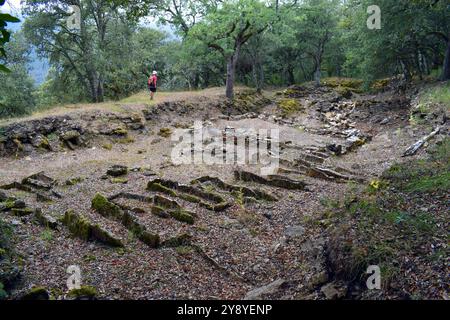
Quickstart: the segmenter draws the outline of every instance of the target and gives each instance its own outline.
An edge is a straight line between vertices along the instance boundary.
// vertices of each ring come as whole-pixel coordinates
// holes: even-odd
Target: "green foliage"
[[[299,101],[294,99],[283,99],[278,102],[279,109],[280,107],[282,114],[284,117],[291,115],[301,110],[301,106],[302,107]]]
[[[441,144],[434,148],[429,159],[425,161],[421,160],[411,161],[407,163],[393,166],[384,174],[384,178],[389,180],[394,186],[401,187],[404,191],[409,192],[421,193],[444,192],[450,190],[450,139],[445,139]]]
[[[40,237],[43,240],[47,242],[51,241],[52,239],[53,241],[53,231],[50,229],[45,229],[45,230],[41,232]]]
[[[441,86],[437,86],[427,90],[421,97],[421,103],[425,104],[426,103],[438,103],[443,105],[447,107],[447,109],[450,109],[450,82],[445,83],[447,84]]]
[[[96,297],[98,293],[96,288],[91,286],[82,286],[78,289],[73,289],[68,293],[68,297],[75,298],[75,299],[82,298],[88,298],[92,299]]]
[[[18,32],[13,34],[10,42],[4,47],[8,52],[8,56],[5,60],[8,64],[10,71],[7,73],[0,73],[0,83],[3,83],[0,87],[0,118],[19,116],[25,115],[31,113],[35,106],[35,100],[33,96],[34,85],[33,81],[29,75],[26,66],[28,62],[29,47],[22,33]]]
[[[7,29],[8,23],[16,23],[21,21],[18,18],[14,17],[9,14],[3,13],[0,12],[0,59],[2,58],[6,58],[7,54],[6,56],[5,44],[10,41],[10,33]],[[0,72],[9,72],[10,70],[2,63],[0,63]],[[4,5],[5,1],[6,0],[0,0],[0,6]]]

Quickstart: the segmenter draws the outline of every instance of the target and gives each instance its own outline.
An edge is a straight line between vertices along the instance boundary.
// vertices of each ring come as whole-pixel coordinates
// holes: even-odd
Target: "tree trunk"
[[[320,86],[321,76],[321,65],[320,61],[316,61],[316,68],[314,74],[314,80],[316,84],[316,86]]]
[[[286,72],[287,70],[288,85],[292,85],[295,84],[295,77],[294,75],[293,68],[292,66],[288,66]]]
[[[234,98],[234,86],[235,76],[236,66],[239,55],[240,48],[240,44],[238,44],[233,54],[228,58],[227,65],[226,89],[226,97],[231,100]]]
[[[447,47],[446,51],[445,56],[443,67],[442,74],[441,78],[443,81],[450,80],[450,39],[447,43]]]

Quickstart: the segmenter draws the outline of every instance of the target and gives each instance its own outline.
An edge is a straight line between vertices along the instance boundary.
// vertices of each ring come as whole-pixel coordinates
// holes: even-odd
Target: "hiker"
[[[153,71],[151,76],[149,77],[148,82],[148,87],[150,91],[151,100],[153,100],[154,95],[157,89],[157,71]]]

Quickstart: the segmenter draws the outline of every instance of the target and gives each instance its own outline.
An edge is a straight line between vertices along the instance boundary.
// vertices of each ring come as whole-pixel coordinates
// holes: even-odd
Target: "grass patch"
[[[450,189],[450,139],[446,138],[442,143],[431,150],[429,159],[423,160],[416,160],[401,164],[397,164],[393,166],[383,174],[383,178],[388,180],[392,185],[406,192],[417,193],[423,193],[444,192]]]
[[[432,148],[427,159],[415,160],[393,166],[383,174],[381,179],[371,181],[363,191],[339,201],[325,199],[321,201],[326,208],[324,216],[329,219],[332,227],[326,229],[330,234],[330,242],[328,247],[329,265],[336,278],[363,286],[367,276],[364,272],[369,265],[378,265],[381,270],[383,295],[398,294],[398,287],[412,297],[416,295],[429,297],[428,287],[439,285],[435,282],[425,285],[408,287],[420,277],[422,271],[430,261],[437,264],[433,266],[433,280],[442,276],[439,263],[444,260],[448,251],[444,250],[448,242],[447,217],[445,211],[448,206],[446,195],[449,189],[450,174],[449,169],[450,139],[445,139],[442,143]],[[399,278],[401,273],[410,279]],[[413,270],[410,275],[408,270]]]
[[[51,241],[53,238],[53,233],[51,229],[45,229],[45,230],[41,232],[40,237],[43,240],[47,242]]]
[[[421,104],[425,105],[430,102],[435,103],[442,104],[448,107],[446,108],[450,110],[450,82],[447,82],[447,83],[441,86],[437,86],[429,89],[425,91],[425,93],[421,96],[420,101]]]

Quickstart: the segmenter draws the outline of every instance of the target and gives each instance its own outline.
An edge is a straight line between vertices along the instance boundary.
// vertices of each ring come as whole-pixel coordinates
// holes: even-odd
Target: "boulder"
[[[97,224],[92,224],[87,218],[83,216],[78,214],[71,210],[68,210],[62,220],[63,224],[67,226],[70,232],[75,236],[87,241],[90,240],[94,240],[115,247],[123,247],[121,240],[114,237],[109,231],[105,230]]]
[[[128,173],[128,169],[126,166],[120,165],[112,165],[107,171],[107,175],[111,176],[116,177],[120,176],[125,175]]]
[[[53,229],[57,229],[58,225],[57,220],[53,217],[47,214],[43,213],[41,209],[37,209],[35,212],[35,217],[38,222],[38,223],[47,228]]]

